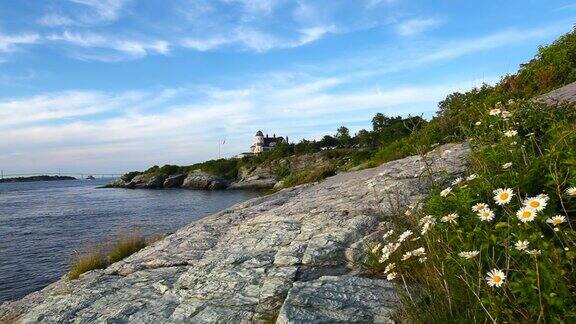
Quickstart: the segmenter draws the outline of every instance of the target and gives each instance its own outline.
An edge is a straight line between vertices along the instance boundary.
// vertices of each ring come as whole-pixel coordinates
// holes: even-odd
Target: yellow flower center
[[[540,202],[536,200],[534,200],[529,203],[530,207],[534,208],[538,208],[540,206]]]
[[[500,193],[500,200],[507,200],[509,196],[510,195],[506,192],[502,192],[504,193]]]
[[[502,278],[500,276],[496,275],[493,277],[493,282],[496,283],[498,283],[502,281]]]
[[[533,214],[529,211],[525,211],[522,213],[522,217],[526,219],[530,218],[532,215]]]

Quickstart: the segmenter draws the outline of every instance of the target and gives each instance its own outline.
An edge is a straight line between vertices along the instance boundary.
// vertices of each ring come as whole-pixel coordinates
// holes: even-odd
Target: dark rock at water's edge
[[[40,175],[40,176],[18,177],[10,178],[6,178],[0,179],[0,183],[26,182],[48,181],[53,181],[74,180],[78,180],[74,177],[68,176],[58,176]]]
[[[176,188],[181,187],[186,177],[186,174],[179,174],[175,175],[172,175],[167,178],[166,179],[163,184],[164,189],[165,188]]]
[[[228,188],[230,184],[227,180],[221,177],[215,176],[200,170],[194,170],[187,174],[167,175],[160,173],[149,173],[136,175],[129,181],[122,177],[114,180],[104,187],[108,188],[148,189],[177,188],[209,190],[219,190]]]
[[[187,175],[182,184],[183,188],[195,189],[214,190],[226,189],[229,185],[229,183],[226,179],[216,176],[210,174],[206,172],[199,170],[194,170]]]

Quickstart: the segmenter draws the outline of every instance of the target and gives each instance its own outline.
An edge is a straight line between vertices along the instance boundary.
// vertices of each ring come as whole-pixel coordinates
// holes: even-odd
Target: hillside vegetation
[[[468,140],[472,148],[469,173],[437,187],[424,202],[417,206],[405,206],[393,221],[381,242],[374,242],[368,247],[369,259],[367,269],[376,275],[383,276],[398,283],[399,291],[405,291],[404,301],[398,316],[408,322],[428,323],[437,322],[470,323],[474,322],[571,323],[576,321],[576,233],[574,229],[576,218],[576,110],[573,104],[551,107],[529,99],[576,80],[576,35],[574,31],[565,35],[549,46],[540,48],[538,55],[515,74],[506,76],[495,86],[483,86],[464,93],[453,93],[440,103],[438,115],[425,128],[399,141],[397,149],[415,153],[430,148],[437,142]],[[405,282],[416,281],[424,288],[424,300],[411,296]],[[378,197],[378,187],[373,192]],[[376,157],[388,158],[384,154]]]

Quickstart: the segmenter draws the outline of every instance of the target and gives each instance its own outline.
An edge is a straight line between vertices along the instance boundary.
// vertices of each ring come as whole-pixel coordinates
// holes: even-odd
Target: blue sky
[[[6,0],[0,3],[0,168],[6,173],[64,170],[70,172],[122,172],[158,164],[187,164],[217,157],[219,140],[226,139],[221,155],[230,156],[247,150],[256,130],[289,136],[293,140],[318,137],[344,124],[354,131],[369,127],[371,118],[377,111],[392,115],[422,114],[428,118],[435,112],[437,102],[453,91],[462,91],[485,82],[494,83],[505,73],[513,72],[535,54],[539,45],[546,44],[573,28],[576,6],[573,1],[525,1],[299,0]]]

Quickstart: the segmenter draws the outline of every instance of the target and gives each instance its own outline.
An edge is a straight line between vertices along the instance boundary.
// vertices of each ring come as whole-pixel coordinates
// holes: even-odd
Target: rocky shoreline
[[[169,176],[161,173],[149,173],[137,175],[128,181],[122,177],[115,180],[104,187],[109,188],[144,189],[158,189],[181,188],[186,189],[209,190],[238,189],[257,190],[269,189],[274,188],[278,181],[274,178],[267,178],[256,176],[246,179],[242,179],[236,182],[231,182],[228,180],[208,173],[201,170],[194,170],[187,174],[177,174]]]
[[[387,219],[403,212],[408,205],[417,203],[427,195],[432,182],[448,181],[465,173],[469,148],[467,144],[447,144],[423,156],[414,156],[387,163],[375,168],[339,174],[319,183],[284,189],[268,196],[258,197],[192,223],[137,253],[102,270],[91,271],[72,281],[63,279],[20,300],[0,305],[0,321],[16,321],[26,323],[72,323],[115,322],[150,323],[263,322],[290,323],[313,322],[333,323],[354,322],[392,323],[394,307],[399,299],[394,284],[384,279],[366,277],[361,270],[366,242],[381,239]],[[175,184],[184,183],[190,176],[173,180]],[[162,183],[153,179],[148,179],[152,185]],[[211,186],[210,182],[201,181],[203,186]]]

